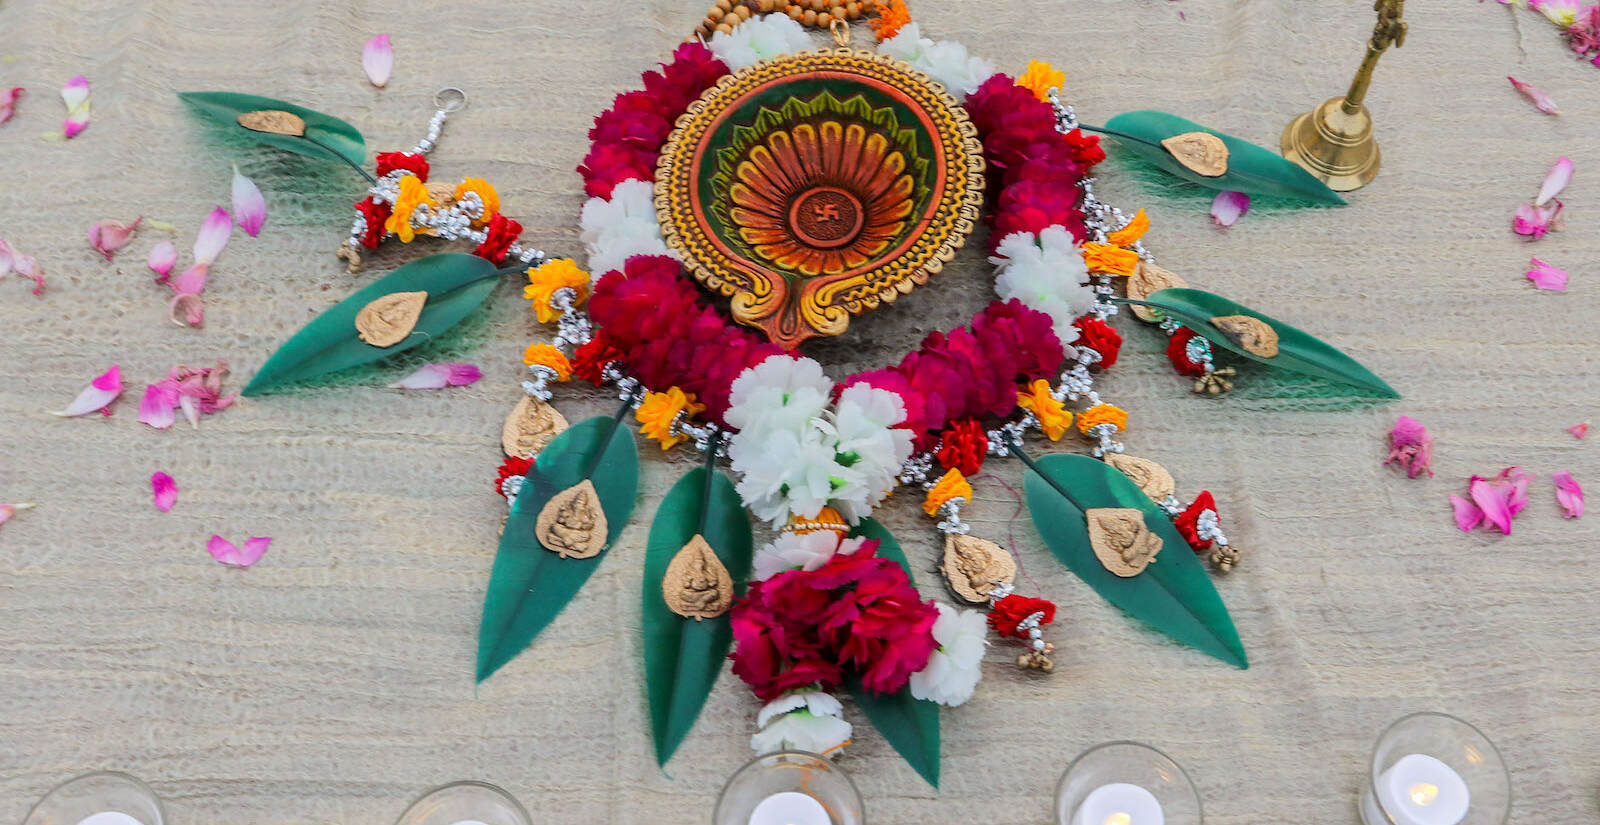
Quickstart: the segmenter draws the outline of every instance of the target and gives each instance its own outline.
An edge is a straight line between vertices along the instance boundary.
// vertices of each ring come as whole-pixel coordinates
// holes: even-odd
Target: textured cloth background
[[[438,178],[487,177],[536,244],[573,255],[588,121],[696,24],[702,2],[395,3],[376,0],[10,0],[0,6],[0,83],[28,87],[15,120],[0,129],[0,234],[40,258],[52,284],[38,299],[15,281],[0,285],[0,500],[40,504],[0,529],[0,822],[17,822],[52,785],[86,769],[125,769],[151,782],[176,823],[390,823],[426,787],[476,777],[507,787],[545,824],[704,823],[719,786],[746,758],[756,700],[728,674],[665,773],[650,755],[638,633],[641,558],[650,513],[692,458],[643,445],[643,490],[633,523],[581,595],[530,650],[478,689],[471,683],[477,621],[505,505],[492,493],[500,421],[518,396],[519,351],[539,330],[509,282],[459,349],[489,376],[470,388],[412,395],[381,388],[404,368],[318,391],[249,400],[191,430],[152,431],[136,422],[139,393],[175,364],[230,360],[237,388],[301,324],[382,272],[438,245],[390,246],[369,271],[352,277],[333,256],[362,185],[347,168],[271,151],[225,146],[181,109],[176,90],[239,89],[295,101],[357,124],[373,151],[410,147],[426,124],[434,89],[457,84],[472,95],[431,158]],[[1129,451],[1167,464],[1186,495],[1212,489],[1246,562],[1219,584],[1254,664],[1238,672],[1135,626],[1051,560],[1015,502],[1020,467],[994,461],[970,512],[981,534],[1015,542],[1037,591],[1060,602],[1056,674],[1019,673],[1010,648],[992,648],[974,701],[944,716],[944,788],[927,787],[865,722],[843,760],[878,823],[1050,821],[1055,780],[1077,752],[1106,739],[1131,738],[1161,746],[1192,772],[1212,823],[1351,823],[1372,740],[1389,721],[1412,710],[1445,709],[1477,723],[1499,744],[1515,775],[1517,822],[1595,822],[1600,746],[1597,520],[1562,521],[1547,475],[1565,467],[1600,491],[1598,448],[1564,433],[1600,403],[1595,353],[1597,70],[1573,61],[1551,26],[1489,3],[1412,3],[1410,42],[1383,59],[1370,100],[1384,149],[1384,174],[1342,210],[1257,209],[1227,232],[1210,225],[1207,193],[1150,184],[1119,155],[1102,167],[1102,198],[1151,211],[1157,259],[1189,280],[1316,332],[1384,375],[1406,399],[1337,409],[1287,396],[1256,371],[1232,400],[1195,399],[1166,366],[1157,332],[1120,318],[1127,349],[1102,389],[1133,412]],[[958,39],[1014,74],[1034,56],[1055,62],[1086,122],[1138,107],[1173,111],[1271,147],[1289,118],[1344,90],[1373,20],[1367,0],[1110,0],[917,3],[912,10],[931,36]],[[211,275],[204,330],[174,328],[142,262],[161,232],[147,230],[111,265],[84,244],[91,221],[144,215],[175,222],[184,256],[204,213],[226,200],[234,161],[264,189],[272,211],[260,239],[237,234]],[[836,373],[893,360],[927,332],[961,323],[990,296],[990,270],[972,250],[933,284],[812,351]],[[1513,537],[1458,533],[1445,496],[1511,463],[1540,475]],[[1562,153],[1578,162],[1565,231],[1530,247],[1507,231],[1511,212]],[[1438,438],[1437,478],[1409,481],[1379,466],[1389,425],[1402,412],[1421,418]],[[110,419],[48,417],[113,362],[131,385]],[[43,141],[63,114],[54,90],[80,71],[93,81],[93,125],[70,143]],[[265,560],[246,572],[218,566],[203,550],[209,534],[275,537]],[[883,514],[918,563],[934,558],[935,533],[906,493]],[[358,65],[363,41],[392,32],[398,61],[389,89],[373,90]],[[1568,294],[1537,293],[1522,277],[1530,251],[1574,273]],[[1542,117],[1507,88],[1508,72],[1546,88],[1566,111]],[[170,515],[151,508],[148,475],[170,471],[183,492]],[[599,394],[563,389],[557,405],[573,420],[612,408]]]

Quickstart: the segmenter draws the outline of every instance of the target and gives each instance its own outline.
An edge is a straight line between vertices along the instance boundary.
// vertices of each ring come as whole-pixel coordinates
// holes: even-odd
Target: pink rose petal
[[[266,202],[259,188],[251,179],[242,175],[235,164],[231,189],[232,205],[239,226],[251,237],[257,237],[266,219]]]
[[[196,237],[193,253],[196,264],[211,264],[218,258],[227,245],[232,229],[232,221],[228,211],[218,206],[205,219]]]
[[[1544,92],[1538,88],[1512,77],[1508,76],[1511,85],[1529,101],[1541,112],[1552,115],[1559,115],[1559,109],[1553,100]]]
[[[1510,535],[1513,515],[1507,500],[1487,480],[1480,476],[1473,476],[1469,486],[1469,493],[1473,502],[1482,512],[1485,520],[1504,534]]]
[[[381,34],[370,39],[363,48],[362,61],[363,68],[371,83],[378,88],[385,87],[391,75],[394,62],[394,55],[389,34]]]
[[[1516,234],[1527,236],[1532,240],[1538,240],[1551,231],[1560,230],[1559,217],[1564,207],[1561,201],[1557,200],[1552,204],[1540,207],[1529,204],[1521,204],[1514,213],[1513,229]]]
[[[1250,204],[1250,197],[1242,192],[1222,191],[1217,194],[1211,207],[1210,214],[1217,225],[1224,227],[1231,227],[1243,215],[1248,211]]]
[[[84,75],[78,75],[66,83],[61,90],[60,95],[67,109],[67,115],[63,123],[63,137],[70,139],[81,133],[89,125],[90,109],[90,84]]]
[[[1460,530],[1469,532],[1481,524],[1484,518],[1484,512],[1470,501],[1452,493],[1449,497],[1454,510],[1455,521]]]
[[[90,246],[103,255],[107,261],[113,260],[115,253],[128,244],[142,220],[142,215],[130,224],[125,225],[121,222],[113,219],[105,219],[97,222],[89,228],[87,235]]]
[[[1526,276],[1538,289],[1554,291],[1565,291],[1569,278],[1568,273],[1560,268],[1549,265],[1534,257],[1530,257],[1530,264],[1533,268],[1526,272]]]
[[[177,262],[178,254],[172,241],[164,240],[158,243],[151,249],[147,259],[147,266],[158,275],[155,282],[165,284],[170,276],[171,271]]]
[[[32,294],[39,295],[44,290],[45,284],[41,269],[34,258],[21,252],[4,240],[0,238],[0,281],[15,271],[20,276],[34,281],[35,285]]]
[[[1431,462],[1433,439],[1422,424],[1409,416],[1399,416],[1389,435],[1390,451],[1383,464],[1396,462],[1406,471],[1409,478],[1414,478],[1424,472],[1432,477]]]
[[[1564,518],[1578,518],[1582,516],[1584,511],[1584,494],[1582,488],[1575,480],[1570,471],[1557,471],[1552,477],[1555,483],[1557,499],[1564,511]]]
[[[176,325],[197,328],[204,327],[204,308],[203,299],[197,294],[178,293],[169,302],[169,319]]]
[[[32,509],[37,505],[32,503],[22,502],[0,504],[0,525],[2,525],[13,517],[16,513]]]
[[[147,385],[144,396],[141,401],[138,420],[153,428],[162,430],[169,429],[175,422],[175,411],[178,401],[178,392],[174,381],[170,387],[168,382],[164,381],[157,384]]]
[[[105,411],[124,390],[119,366],[113,364],[110,369],[96,378],[63,410],[52,414],[64,417],[75,417],[98,411]]]
[[[155,472],[150,479],[153,491],[153,502],[155,507],[163,513],[170,512],[176,502],[178,489],[174,479],[168,474],[164,472]]]
[[[1563,155],[1551,169],[1542,185],[1539,193],[1534,202],[1535,206],[1544,206],[1562,192],[1571,181],[1574,169],[1572,161]]]
[[[482,377],[481,370],[473,364],[459,363],[437,363],[426,365],[400,381],[387,386],[391,388],[414,389],[435,389],[472,384]]]
[[[258,561],[266,551],[272,539],[268,537],[254,537],[247,539],[242,548],[236,546],[218,535],[213,535],[208,542],[207,549],[214,559],[225,565],[240,567],[249,567]]]
[[[13,117],[16,102],[24,91],[23,87],[15,87],[8,90],[0,90],[0,124],[3,124]]]
[[[1589,422],[1585,421],[1568,428],[1568,432],[1576,439],[1581,440],[1585,439],[1589,428]]]

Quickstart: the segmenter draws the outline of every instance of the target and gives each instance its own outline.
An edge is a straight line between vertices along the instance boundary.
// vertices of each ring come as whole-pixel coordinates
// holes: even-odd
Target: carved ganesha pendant
[[[656,205],[665,240],[700,282],[731,297],[735,320],[762,329],[771,340],[791,350],[809,337],[836,335],[846,330],[850,317],[896,299],[941,270],[975,226],[983,199],[983,151],[965,111],[938,84],[901,62],[872,52],[839,49],[795,54],[760,62],[727,77],[692,104],[667,141],[657,169]]]

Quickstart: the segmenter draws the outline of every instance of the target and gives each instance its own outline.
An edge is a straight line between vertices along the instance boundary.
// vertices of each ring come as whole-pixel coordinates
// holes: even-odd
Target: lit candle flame
[[[1436,800],[1439,790],[1436,785],[1429,783],[1420,783],[1409,789],[1409,795],[1412,802],[1419,806],[1429,806]]]
[[[1104,821],[1104,825],[1130,825],[1132,820],[1129,814],[1124,812],[1117,812],[1108,816]]]

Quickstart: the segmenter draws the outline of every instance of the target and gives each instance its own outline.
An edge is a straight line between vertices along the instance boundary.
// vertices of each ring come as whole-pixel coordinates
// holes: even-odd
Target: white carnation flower
[[[851,524],[857,522],[881,502],[895,485],[899,471],[912,452],[912,434],[907,430],[893,427],[904,421],[906,414],[903,400],[898,394],[865,384],[855,384],[843,391],[837,405],[835,416],[840,464],[849,468],[857,478],[850,483],[836,486],[833,503]]]
[[[813,48],[813,42],[802,26],[786,14],[769,14],[748,20],[734,27],[731,33],[717,32],[707,44],[712,52],[727,65],[731,71],[738,71],[764,59]]]
[[[741,372],[730,387],[729,408],[725,416],[727,423],[743,432],[749,429],[758,440],[773,431],[782,430],[797,432],[808,427],[812,420],[820,417],[828,404],[834,382],[826,377],[820,364],[811,359],[784,355],[774,355]]]
[[[827,530],[804,533],[783,532],[771,543],[757,550],[754,556],[752,581],[763,581],[783,572],[798,569],[808,571],[819,569],[836,555],[849,555],[858,551],[866,539],[848,538],[841,541],[836,533]]]
[[[843,708],[836,698],[821,692],[806,692],[782,696],[765,705],[758,715],[758,725],[762,729],[751,737],[751,748],[761,754],[782,750],[798,750],[821,754],[834,750],[851,738],[852,726],[842,719]]]
[[[1036,235],[1024,232],[1013,233],[1002,239],[989,261],[997,266],[996,293],[1004,300],[1016,299],[1028,306],[1051,316],[1055,332],[1065,345],[1077,340],[1078,331],[1071,322],[1092,310],[1095,296],[1084,260],[1069,231],[1059,226],[1050,226]]]
[[[848,483],[856,475],[836,462],[835,443],[816,427],[808,427],[797,433],[790,430],[774,430],[763,433],[760,438],[752,438],[743,429],[730,440],[729,453],[733,468],[740,476],[737,486],[738,493],[754,514],[775,526],[781,525],[792,515],[812,519],[830,499],[836,479]]]
[[[984,614],[975,610],[959,610],[943,603],[936,603],[940,614],[931,631],[939,646],[930,657],[928,664],[910,677],[910,690],[915,698],[956,707],[970,699],[981,676],[981,663],[987,643],[987,630]]]
[[[639,255],[675,255],[668,250],[662,237],[653,202],[653,183],[632,178],[616,185],[609,200],[596,197],[586,202],[580,215],[581,239],[587,249],[589,270],[597,276],[621,268],[627,259]]]
[[[906,62],[914,68],[927,74],[946,88],[958,101],[973,92],[994,74],[996,70],[993,64],[981,58],[971,57],[963,45],[954,41],[934,41],[921,37],[919,24],[913,22],[902,27],[896,36],[879,44],[879,51]]]

